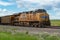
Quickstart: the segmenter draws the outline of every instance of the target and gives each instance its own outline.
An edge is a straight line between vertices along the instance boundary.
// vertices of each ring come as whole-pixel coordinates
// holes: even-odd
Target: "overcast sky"
[[[0,16],[9,15],[13,14],[14,13],[19,13],[20,12],[33,10],[38,9],[45,9],[48,13],[50,15],[50,19],[60,19],[60,0],[0,0]]]

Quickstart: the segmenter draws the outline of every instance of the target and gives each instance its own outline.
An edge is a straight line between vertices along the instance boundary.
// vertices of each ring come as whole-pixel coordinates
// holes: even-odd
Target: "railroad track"
[[[60,26],[47,26],[44,28],[49,28],[56,29],[60,29]],[[5,26],[14,26],[12,25],[2,25]],[[25,26],[17,26],[20,27],[27,27]],[[38,27],[31,27],[34,28],[40,28]],[[16,27],[16,26],[15,25],[15,27]]]
[[[46,28],[42,28],[30,27],[26,27],[20,26],[16,26],[4,25],[0,25],[0,32],[3,28],[3,32],[5,30],[9,31],[13,31],[13,33],[15,29],[16,32],[26,32],[27,31],[31,34],[37,34],[41,33],[46,32],[51,34],[56,33],[60,34],[60,26],[50,26]]]
[[[47,26],[46,28],[58,29],[60,29],[60,26]]]

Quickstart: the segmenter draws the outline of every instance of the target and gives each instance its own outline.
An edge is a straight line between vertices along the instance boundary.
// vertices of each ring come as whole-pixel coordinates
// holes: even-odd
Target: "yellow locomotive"
[[[5,24],[16,25],[24,26],[37,27],[43,27],[50,26],[50,21],[49,16],[46,11],[47,10],[41,9],[39,9],[34,11],[24,12],[20,13],[8,16],[5,16],[1,17],[1,24]]]

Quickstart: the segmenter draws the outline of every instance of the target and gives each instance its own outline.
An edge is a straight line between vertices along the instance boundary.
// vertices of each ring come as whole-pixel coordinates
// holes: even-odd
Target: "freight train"
[[[10,25],[16,25],[23,26],[36,27],[43,27],[50,26],[50,21],[49,16],[45,9],[40,9],[33,11],[23,12],[16,14],[6,16],[0,17],[0,24],[7,25],[7,24]]]

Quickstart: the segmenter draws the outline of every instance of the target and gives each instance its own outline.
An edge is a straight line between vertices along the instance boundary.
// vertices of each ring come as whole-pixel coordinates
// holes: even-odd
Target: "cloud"
[[[30,10],[39,9],[46,9],[47,10],[49,15],[50,15],[50,19],[60,19],[59,16],[60,18],[60,0],[16,0],[17,6],[19,8],[24,8],[26,11],[26,9]]]
[[[16,0],[17,6],[21,8],[22,7],[30,9],[31,8],[43,8],[47,7],[45,8],[49,7],[50,4],[50,8],[55,7],[59,8],[57,7],[59,7],[60,0]],[[35,6],[32,5],[36,4],[35,5]]]
[[[0,9],[0,12],[6,12],[8,10],[6,9]]]
[[[6,6],[10,5],[13,5],[13,3],[7,2],[0,1],[0,5]]]
[[[51,10],[50,11],[49,16],[50,14],[50,19],[60,19],[60,8],[57,8],[55,7]],[[52,14],[51,12],[52,10]]]
[[[0,16],[2,16],[11,15],[15,13],[16,12],[9,11],[6,9],[0,9]]]

